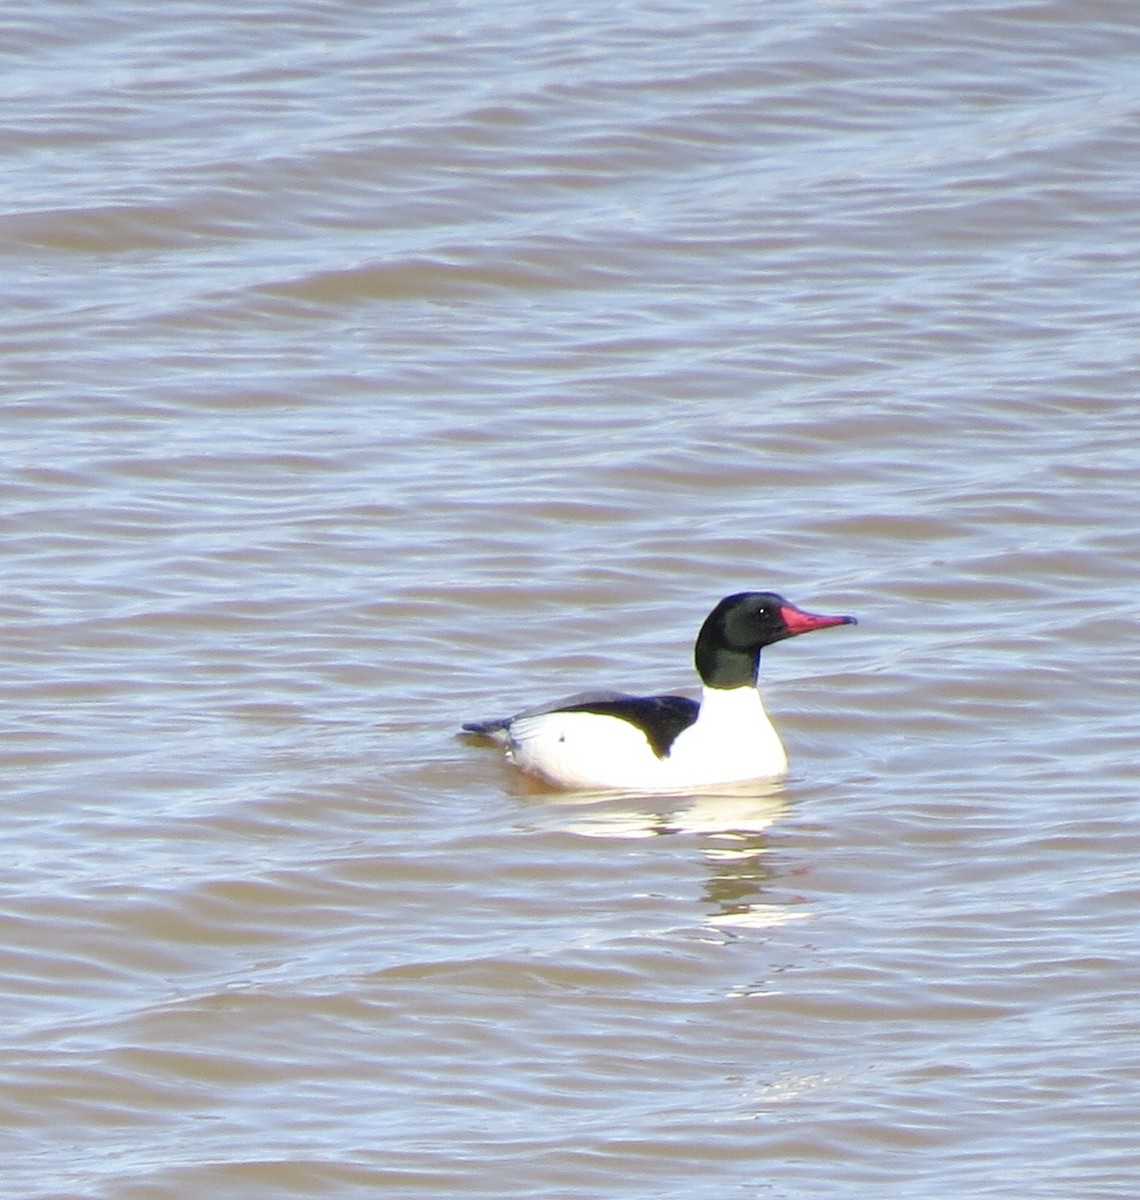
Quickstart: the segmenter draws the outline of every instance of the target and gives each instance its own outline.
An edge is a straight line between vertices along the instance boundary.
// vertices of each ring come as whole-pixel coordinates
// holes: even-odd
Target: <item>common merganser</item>
[[[680,695],[636,696],[615,692],[581,692],[551,706],[528,709],[510,718],[465,723],[462,732],[496,742],[505,748],[508,761],[560,789],[671,791],[782,777],[789,766],[785,750],[765,710],[757,685],[761,650],[768,645],[813,630],[855,622],[855,617],[808,614],[775,593],[743,592],[724,597],[704,621],[695,644],[695,665],[703,685],[701,702]]]

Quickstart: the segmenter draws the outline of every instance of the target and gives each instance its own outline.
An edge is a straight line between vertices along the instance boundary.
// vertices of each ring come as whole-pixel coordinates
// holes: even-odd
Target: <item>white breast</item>
[[[786,773],[788,763],[784,748],[765,710],[759,693],[753,686],[725,690],[705,688],[698,720],[678,736],[667,759],[674,787],[698,786],[747,780],[777,778]]]

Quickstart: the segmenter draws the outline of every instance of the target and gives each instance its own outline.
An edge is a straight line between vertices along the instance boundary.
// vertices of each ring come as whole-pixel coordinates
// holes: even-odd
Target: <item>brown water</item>
[[[0,975],[2,1195],[23,1200],[425,1196],[677,1198],[1132,1198],[1140,1168],[1140,805],[1137,793],[1137,562],[1140,555],[1140,17],[1131,3],[827,3],[167,4],[47,2],[6,12],[0,225],[4,327]],[[589,687],[685,688],[695,628],[719,596],[770,587],[813,609],[855,612],[861,624],[777,647],[765,657],[765,694],[793,758],[788,783],[761,796],[593,799],[535,794],[453,733],[458,723]]]

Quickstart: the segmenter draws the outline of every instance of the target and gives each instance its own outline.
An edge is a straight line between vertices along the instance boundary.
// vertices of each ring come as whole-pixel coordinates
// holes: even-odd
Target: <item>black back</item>
[[[625,720],[643,732],[658,758],[667,756],[677,736],[696,721],[700,706],[697,701],[683,696],[671,695],[640,697],[631,695],[570,705],[561,705],[557,711],[585,712],[611,716]]]

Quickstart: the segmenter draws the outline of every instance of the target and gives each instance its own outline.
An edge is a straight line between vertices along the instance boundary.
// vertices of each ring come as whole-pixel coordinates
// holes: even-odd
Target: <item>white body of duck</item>
[[[555,711],[511,720],[506,748],[507,758],[522,770],[567,789],[615,788],[654,791],[686,789],[750,779],[778,778],[787,771],[787,755],[756,688],[742,687],[729,690],[704,688],[696,719],[676,736],[665,754],[657,755],[644,731],[627,719],[589,711]]]

